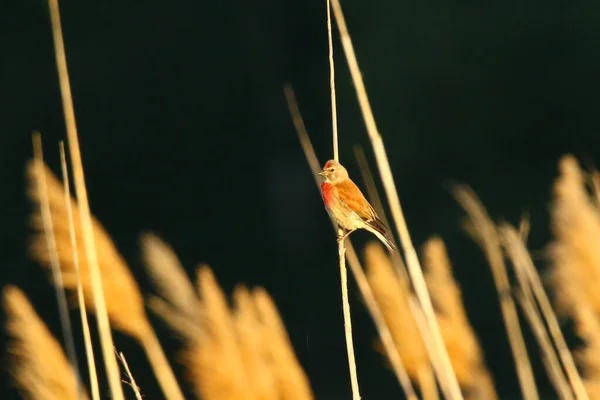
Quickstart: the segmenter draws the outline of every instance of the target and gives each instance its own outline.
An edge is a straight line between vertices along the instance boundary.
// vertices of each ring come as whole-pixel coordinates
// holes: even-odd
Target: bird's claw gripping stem
[[[338,235],[337,238],[337,242],[339,243],[341,242],[348,237],[351,233],[355,231],[357,229],[353,229],[349,231],[342,235]]]

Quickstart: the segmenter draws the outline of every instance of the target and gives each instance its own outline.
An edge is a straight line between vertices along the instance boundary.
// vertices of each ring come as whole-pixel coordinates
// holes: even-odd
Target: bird
[[[345,234],[338,236],[338,242],[342,241],[353,232],[358,229],[364,229],[375,235],[387,248],[393,254],[395,247],[389,234],[389,230],[379,218],[371,205],[366,199],[360,190],[350,178],[346,168],[337,161],[333,160],[329,160],[325,164],[323,168],[318,174],[322,177],[321,190],[322,198],[326,209],[328,213],[336,222],[338,226],[346,230]]]

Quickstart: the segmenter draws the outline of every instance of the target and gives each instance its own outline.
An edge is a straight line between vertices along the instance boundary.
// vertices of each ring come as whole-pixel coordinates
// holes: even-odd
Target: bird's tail
[[[383,244],[387,247],[390,253],[394,253],[396,248],[391,237],[389,229],[377,216],[374,220],[368,222],[368,226],[372,229],[370,229],[373,234],[378,237]]]
[[[392,241],[388,237],[388,235],[385,236],[380,233],[376,231],[376,236],[379,238],[392,254],[395,252],[396,248],[396,247]]]
[[[389,232],[387,232],[383,230],[376,229],[375,227],[369,226],[371,233],[373,233],[387,248],[392,254],[395,252],[396,248],[390,237]]]

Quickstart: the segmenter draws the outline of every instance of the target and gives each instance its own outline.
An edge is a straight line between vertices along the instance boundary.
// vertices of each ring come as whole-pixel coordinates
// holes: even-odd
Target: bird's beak
[[[326,175],[326,172],[324,171],[322,171],[317,174],[323,177],[327,176]]]

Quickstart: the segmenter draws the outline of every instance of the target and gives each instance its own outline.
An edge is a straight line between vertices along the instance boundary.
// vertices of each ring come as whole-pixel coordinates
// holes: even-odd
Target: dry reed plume
[[[154,234],[147,233],[140,236],[142,252],[147,272],[159,295],[151,295],[148,300],[149,307],[157,314],[175,331],[183,338],[187,340],[193,340],[201,334],[200,325],[200,317],[198,305],[198,297],[195,289],[180,261],[171,247]]]
[[[406,371],[413,381],[418,382],[424,396],[431,397],[437,395],[437,391],[428,354],[417,324],[413,318],[409,302],[410,289],[405,281],[399,278],[389,257],[382,246],[375,242],[369,242],[366,246],[364,252],[367,278],[393,338],[396,347]]]
[[[477,340],[465,313],[460,290],[452,276],[449,262],[443,242],[438,238],[428,240],[425,246],[424,255],[425,277],[436,308],[436,312],[442,335],[454,369],[467,397],[474,399],[497,399],[490,375],[485,367],[482,354]],[[435,382],[428,383],[425,373],[431,369],[429,356],[419,328],[412,316],[410,301],[410,289],[397,275],[390,259],[379,244],[373,242],[368,244],[365,250],[365,256],[369,281],[391,331],[399,353],[410,377],[420,385],[425,398],[433,396],[431,388],[423,387],[432,384],[435,391]]]
[[[79,397],[79,390],[83,388],[77,381],[77,377],[71,365],[67,359],[60,344],[52,335],[44,323],[39,317],[22,291],[13,286],[9,286],[4,289],[4,305],[7,315],[6,330],[11,339],[8,349],[11,359],[10,372],[23,398],[34,400],[74,400],[89,397],[83,392]]]
[[[560,167],[560,175],[554,186],[554,200],[552,210],[552,223],[554,235],[556,239],[550,246],[550,253],[554,267],[552,278],[557,294],[556,298],[559,311],[569,313],[574,311],[582,300],[588,301],[596,313],[600,315],[600,250],[600,213],[597,206],[593,203],[585,187],[584,176],[576,160],[571,155],[561,158]]]
[[[284,399],[313,399],[308,380],[296,358],[283,324],[273,302],[264,289],[256,289],[251,292],[243,287],[236,288],[234,295],[235,307],[230,311],[226,297],[218,285],[212,272],[208,267],[201,267],[198,272],[198,285],[201,335],[188,342],[184,358],[197,392],[202,398],[211,400],[246,399],[267,400]]]
[[[555,294],[555,302],[560,313],[573,318],[576,333],[584,340],[585,345],[580,348],[576,355],[586,381],[586,387],[591,398],[600,398],[600,319],[600,231],[600,212],[596,198],[592,199],[586,189],[585,177],[574,157],[567,155],[562,158],[559,165],[560,174],[554,185],[554,200],[552,206],[552,226],[555,239],[548,248],[553,266],[551,277],[551,281]],[[592,175],[592,188],[594,195],[598,196],[597,175]]]
[[[482,352],[475,334],[468,320],[465,310],[460,289],[452,275],[451,265],[444,242],[441,238],[435,237],[425,243],[423,252],[426,282],[436,309],[436,313],[444,341],[459,382],[464,389],[466,398],[485,400],[493,400],[497,399],[492,379],[485,365]]]
[[[137,338],[141,337],[149,327],[145,315],[143,298],[138,287],[125,262],[118,252],[109,236],[97,220],[93,219],[94,234],[99,256],[100,269],[102,274],[107,310],[113,327]],[[77,287],[77,279],[71,241],[69,234],[69,223],[62,185],[50,170],[46,167],[44,172],[47,185],[57,249],[63,274],[64,285],[67,289],[75,291]],[[87,307],[92,311],[94,310],[90,276],[86,261],[81,233],[79,214],[76,203],[72,200],[72,207],[76,233],[80,266],[81,279]],[[45,266],[49,266],[50,260],[40,215],[37,211],[32,216],[33,225],[36,230],[31,243],[31,252],[34,258]],[[33,164],[28,164],[28,173],[30,186],[29,195],[32,200],[39,201],[35,185],[38,173]]]
[[[92,218],[94,237],[98,255],[98,261],[103,284],[106,307],[112,326],[136,338],[142,345],[150,361],[161,386],[168,399],[183,400],[183,396],[167,360],[145,313],[143,297],[136,282],[130,272],[126,263],[117,251],[112,241],[99,222]],[[68,290],[77,291],[77,277],[74,253],[69,231],[70,227],[63,186],[46,166],[44,172],[46,181],[58,256],[63,275],[63,283]],[[79,211],[75,202],[71,201],[74,222],[81,282],[86,304],[90,311],[95,311],[92,288],[92,281],[86,259],[82,236]],[[46,267],[50,266],[50,256],[46,244],[41,217],[37,208],[32,217],[35,230],[30,248],[32,256]],[[31,162],[27,168],[29,180],[29,196],[34,202],[39,202],[38,193],[35,189],[39,170]]]
[[[141,241],[147,268],[159,295],[150,297],[149,306],[168,323],[184,340],[185,349],[182,360],[187,368],[190,380],[200,398],[212,400],[246,399],[259,400],[313,399],[309,382],[296,358],[286,331],[273,302],[264,289],[258,288],[251,291],[241,285],[235,288],[233,295],[234,306],[230,307],[226,297],[208,266],[200,266],[197,275],[197,291],[193,286],[184,269],[171,247],[155,235],[144,234]]]

